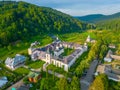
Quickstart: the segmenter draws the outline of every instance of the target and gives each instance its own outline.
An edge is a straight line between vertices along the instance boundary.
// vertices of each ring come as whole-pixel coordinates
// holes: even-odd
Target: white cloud
[[[38,5],[43,6],[54,8],[68,14],[75,16],[80,16],[90,14],[110,14],[118,12],[120,12],[120,0],[21,0],[24,1]]]
[[[116,4],[111,5],[106,6],[104,5],[105,6],[100,6],[96,8],[85,8],[85,9],[80,7],[76,8],[70,8],[68,9],[64,8],[66,9],[60,8],[55,8],[58,10],[71,15],[74,16],[82,16],[90,14],[103,14],[107,15],[115,13],[120,12],[120,5]]]

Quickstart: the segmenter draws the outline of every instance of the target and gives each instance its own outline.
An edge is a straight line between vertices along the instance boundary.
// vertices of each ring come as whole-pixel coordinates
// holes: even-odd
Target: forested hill
[[[102,21],[96,24],[98,28],[99,29],[112,30],[117,30],[118,31],[119,30],[120,32],[120,18],[115,18],[117,19],[112,19],[104,21]]]
[[[92,14],[90,15],[82,16],[78,16],[74,17],[79,19],[79,20],[91,23],[93,23],[98,19],[104,17],[104,15],[100,14]]]
[[[119,13],[111,14],[113,15],[108,15],[96,14],[84,16],[79,17],[75,17],[78,18],[80,20],[85,21],[91,23],[96,23],[102,21],[113,19],[120,18],[120,11]]]
[[[7,45],[7,44],[15,41],[18,40],[28,39],[33,36],[41,34],[42,35],[50,33],[65,33],[78,31],[88,29],[86,28],[90,28],[90,25],[86,23],[80,22],[79,20],[75,19],[72,17],[68,15],[53,9],[45,7],[41,7],[31,4],[24,2],[0,2],[0,46],[3,45]]]

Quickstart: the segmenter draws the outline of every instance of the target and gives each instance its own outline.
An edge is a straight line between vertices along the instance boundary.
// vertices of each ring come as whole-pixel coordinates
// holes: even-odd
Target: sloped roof
[[[70,55],[71,56],[66,56],[68,57],[64,58],[63,62],[67,64],[69,64],[69,62],[71,62],[74,58],[74,57]]]
[[[120,60],[120,56],[116,55],[111,55],[112,58],[116,60]]]
[[[7,83],[8,82],[7,77],[3,77],[1,78],[0,79],[0,87],[1,87]]]
[[[111,58],[111,55],[114,53],[110,50],[109,50],[106,56],[106,58]]]
[[[96,71],[100,73],[104,73],[105,71],[105,67],[107,66],[103,65],[98,65],[97,70]]]
[[[5,62],[5,64],[12,66],[18,64],[16,63],[25,61],[26,57],[22,55],[16,54],[15,58],[10,58],[8,57]]]

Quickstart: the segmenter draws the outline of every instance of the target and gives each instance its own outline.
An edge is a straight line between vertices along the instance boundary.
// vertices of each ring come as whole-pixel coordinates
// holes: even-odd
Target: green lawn
[[[38,61],[30,61],[30,62],[27,66],[31,67],[29,68],[37,69],[42,67],[45,62],[40,60],[36,60]]]
[[[96,31],[94,30],[89,30],[87,31],[83,32],[85,31],[78,33],[80,32],[76,33],[72,33],[64,34],[59,35],[59,38],[64,41],[68,42],[72,42],[80,44],[83,44],[85,41],[88,35],[90,35],[91,38],[96,39]]]
[[[72,77],[72,74],[68,72],[64,71],[64,69],[59,67],[54,66],[56,65],[50,64],[49,66],[48,64],[48,68],[47,66],[48,70],[53,70],[51,71],[56,72],[62,74],[67,77]]]
[[[60,55],[65,56],[67,56],[73,53],[74,51],[74,49],[69,48],[65,48],[63,53]]]
[[[63,70],[65,69],[58,67],[54,66],[56,65],[50,64],[49,66],[48,64],[48,68],[47,66],[48,70],[50,70],[63,74],[67,73],[67,72]]]
[[[19,69],[18,67],[15,71],[14,69],[14,73],[18,74],[19,75],[26,75],[31,71],[25,68],[21,67]]]

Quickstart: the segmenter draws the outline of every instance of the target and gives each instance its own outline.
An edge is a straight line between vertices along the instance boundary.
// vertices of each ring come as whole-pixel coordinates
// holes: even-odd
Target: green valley
[[[4,1],[0,1],[0,90],[24,90],[23,88],[27,88],[26,90],[96,90],[94,89],[103,90],[120,90],[120,17],[120,13],[116,13],[111,15],[93,14],[81,17],[78,16],[76,17],[63,13],[62,10],[67,13],[72,12],[77,12],[75,11],[70,11],[65,8],[67,5],[63,7],[65,9],[62,9],[44,6],[38,4],[38,0],[31,4],[31,0],[29,2],[19,1],[6,1],[2,0]],[[59,7],[59,3],[63,1],[55,1],[53,6]],[[45,2],[44,4],[52,3],[50,2]],[[68,4],[70,4],[70,0]]]

